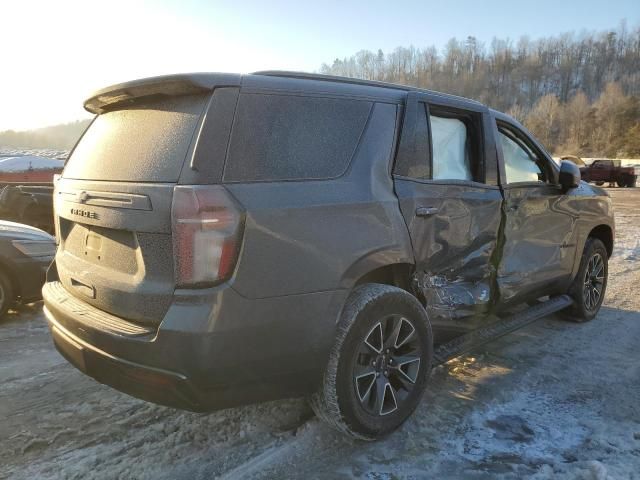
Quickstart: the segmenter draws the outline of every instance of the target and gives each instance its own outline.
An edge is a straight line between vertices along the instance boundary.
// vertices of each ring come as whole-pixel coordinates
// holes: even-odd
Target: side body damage
[[[414,140],[431,129],[429,118],[431,111],[440,112],[444,109],[454,115],[458,114],[458,105],[438,99],[408,96],[403,130],[399,145],[394,181],[400,207],[412,240],[415,262],[411,283],[415,293],[425,302],[435,329],[461,332],[477,328],[489,314],[497,313],[515,304],[533,300],[541,296],[566,292],[579,266],[579,260],[586,238],[598,229],[613,242],[611,202],[605,191],[582,182],[578,188],[565,191],[558,183],[559,167],[522,126],[505,115],[478,107],[475,123],[481,147],[474,150],[470,168],[473,176],[468,179],[442,180],[434,179],[434,146]],[[503,128],[518,133],[535,156],[540,169],[540,178],[533,181],[508,182],[504,154],[499,140]],[[426,161],[429,173],[420,178],[403,165],[422,165]],[[419,118],[426,109],[427,120],[421,128]],[[466,124],[473,133],[474,119],[470,116]]]

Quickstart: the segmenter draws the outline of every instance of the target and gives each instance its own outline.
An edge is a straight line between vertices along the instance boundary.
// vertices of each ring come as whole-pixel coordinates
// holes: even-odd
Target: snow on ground
[[[0,478],[31,479],[65,478],[188,479],[300,478],[391,479],[403,478],[474,479],[640,479],[640,297],[636,290],[640,280],[640,190],[610,189],[617,212],[617,244],[610,265],[610,281],[605,304],[596,320],[586,324],[571,324],[551,316],[434,370],[430,387],[416,413],[399,431],[378,442],[364,443],[347,439],[316,420],[303,400],[287,400],[205,414],[186,413],[142,402],[103,386],[75,370],[54,350],[38,303],[13,313],[0,326]]]

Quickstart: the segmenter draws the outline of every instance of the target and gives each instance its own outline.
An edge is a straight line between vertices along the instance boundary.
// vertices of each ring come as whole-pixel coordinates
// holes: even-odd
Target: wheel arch
[[[368,283],[375,283],[388,285],[398,287],[412,294],[411,285],[411,276],[414,266],[412,263],[406,263],[402,262],[385,265],[375,268],[363,274],[354,281],[353,288]]]
[[[610,258],[613,252],[613,231],[610,226],[605,224],[601,224],[593,228],[589,233],[588,237],[596,238],[600,240],[604,244],[607,251],[608,258]]]

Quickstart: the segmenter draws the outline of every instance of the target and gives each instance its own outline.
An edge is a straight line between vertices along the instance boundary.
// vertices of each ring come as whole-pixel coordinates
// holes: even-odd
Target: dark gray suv
[[[367,440],[392,431],[412,413],[425,389],[435,348],[487,325],[521,305],[544,297],[577,321],[595,317],[606,289],[607,261],[613,249],[614,227],[610,199],[604,191],[581,181],[575,164],[557,164],[522,126],[509,117],[467,99],[395,85],[289,72],[263,72],[249,75],[213,74],[176,75],[134,81],[97,91],[84,106],[97,115],[70,156],[55,191],[56,227],[59,247],[44,288],[45,310],[57,348],[71,363],[99,381],[142,399],[199,412],[277,398],[308,395],[317,414],[344,432]]]

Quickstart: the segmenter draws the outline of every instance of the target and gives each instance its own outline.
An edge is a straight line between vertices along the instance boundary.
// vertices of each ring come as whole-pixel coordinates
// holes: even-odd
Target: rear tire
[[[603,181],[597,181],[594,183],[598,186],[603,186],[605,182]]]
[[[602,304],[606,291],[608,272],[608,256],[607,251],[602,241],[589,236],[585,245],[579,270],[568,292],[574,300],[574,305],[563,313],[566,319],[577,322],[584,322],[592,320],[597,314]]]
[[[5,273],[0,271],[0,320],[2,320],[9,308],[13,306],[15,299],[13,288],[10,280]]]
[[[421,400],[430,373],[433,350],[433,337],[426,311],[414,296],[396,287],[379,284],[366,284],[356,288],[347,299],[337,327],[337,338],[331,351],[320,391],[312,396],[310,403],[317,416],[334,428],[350,436],[365,440],[373,440],[391,432],[399,427],[413,412]]]

